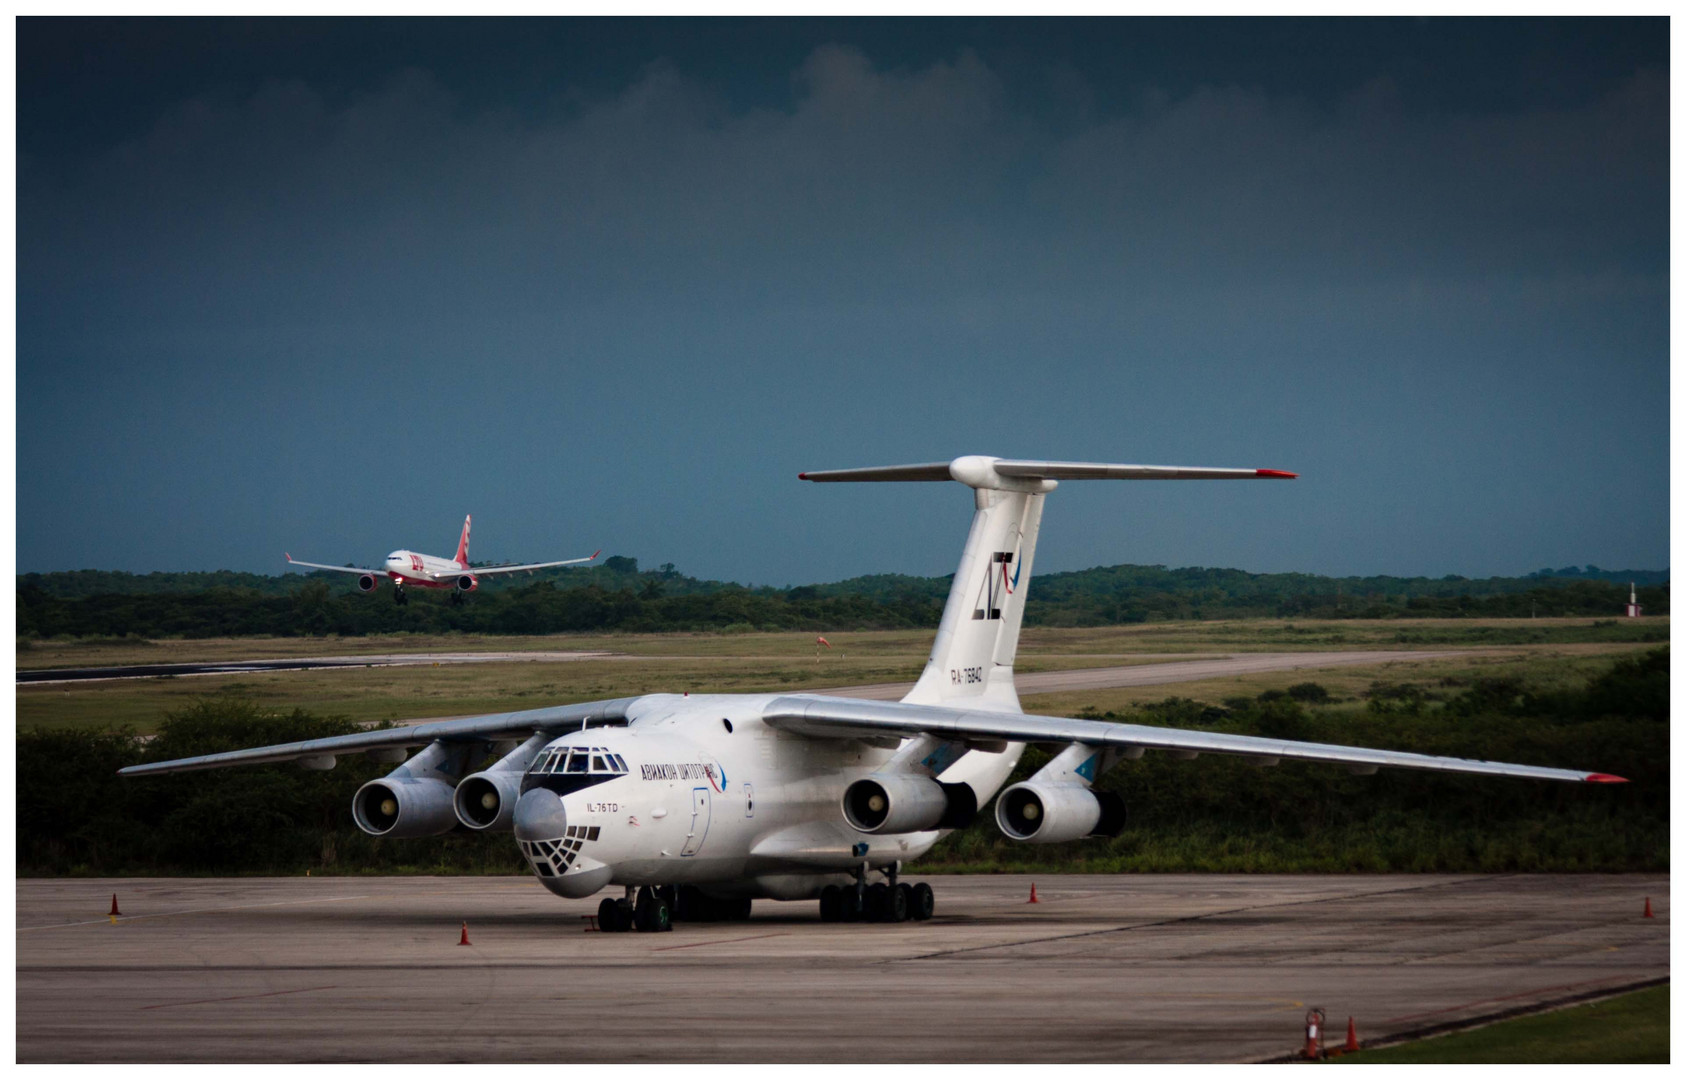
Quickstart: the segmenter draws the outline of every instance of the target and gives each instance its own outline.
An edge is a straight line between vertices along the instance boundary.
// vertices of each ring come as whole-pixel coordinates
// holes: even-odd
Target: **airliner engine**
[[[457,818],[467,828],[478,831],[513,832],[513,810],[519,799],[522,779],[535,754],[552,739],[552,735],[540,734],[534,736],[486,770],[465,777],[455,788],[454,811]]]
[[[369,835],[406,839],[437,835],[448,831],[457,825],[457,818],[453,808],[453,788],[445,782],[433,779],[389,778],[368,782],[360,788],[353,799],[353,815],[357,825]]]
[[[1003,791],[997,800],[995,812],[998,828],[1011,839],[1032,843],[1058,843],[1090,836],[1116,836],[1124,829],[1127,811],[1121,797],[1111,792],[1095,791],[1083,785],[1038,783],[1033,780],[1016,784]]]
[[[460,576],[456,581],[456,586],[459,591],[464,592],[469,592],[477,590],[478,580],[474,575],[469,575],[465,574]]]
[[[851,784],[845,791],[842,801],[843,814],[852,827],[863,833],[892,833],[913,832],[936,828],[962,828],[971,822],[977,811],[977,798],[972,786],[963,783],[949,784],[915,773],[876,773]]]
[[[357,579],[357,587],[360,592],[367,593],[374,591],[377,587],[380,579],[376,575],[370,574],[362,574]]]
[[[353,797],[353,817],[358,827],[370,835],[404,839],[436,835],[452,830],[458,822],[453,799],[456,780],[472,757],[484,752],[466,743],[448,744],[435,741],[382,779],[365,783]]]

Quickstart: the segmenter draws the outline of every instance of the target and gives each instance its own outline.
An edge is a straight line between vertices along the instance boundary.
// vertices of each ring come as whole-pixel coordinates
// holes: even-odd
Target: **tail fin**
[[[970,456],[943,463],[802,473],[799,478],[817,482],[955,480],[974,488],[976,511],[927,665],[905,701],[918,704],[964,703],[982,709],[1021,711],[1013,681],[1013,669],[1044,500],[1061,479],[1293,479],[1295,474],[1265,469],[1210,469],[1015,460]]]
[[[459,543],[455,557],[455,561],[463,568],[468,568],[470,534],[472,515],[467,515],[465,519]]]

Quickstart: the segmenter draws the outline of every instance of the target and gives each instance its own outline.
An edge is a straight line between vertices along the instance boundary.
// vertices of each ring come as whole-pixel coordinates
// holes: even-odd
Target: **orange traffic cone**
[[[1654,918],[1651,902],[1649,897],[1646,897],[1643,918]],[[114,899],[114,914],[115,912],[115,897]]]
[[[1354,1052],[1360,1049],[1353,1018],[1349,1016],[1345,1048],[1345,1052]]]
[[[119,909],[117,895],[113,892],[109,915],[112,917],[118,917],[122,915]],[[1649,906],[1646,911],[1649,912]]]
[[[461,924],[461,937],[459,942],[459,946],[468,946],[471,944],[469,940],[466,921]]]
[[[1039,903],[1037,895],[1034,881],[1031,886],[1030,895],[1027,903]]]

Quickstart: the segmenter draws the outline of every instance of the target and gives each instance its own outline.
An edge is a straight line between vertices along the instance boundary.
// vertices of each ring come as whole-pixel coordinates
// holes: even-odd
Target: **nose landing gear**
[[[636,889],[628,887],[624,899],[606,898],[601,901],[598,911],[598,925],[603,932],[624,932],[635,929],[640,932],[664,932],[672,930],[672,910],[667,890],[647,887]]]
[[[405,589],[401,586],[395,586],[394,591],[394,604],[400,606],[408,604],[408,597]]]

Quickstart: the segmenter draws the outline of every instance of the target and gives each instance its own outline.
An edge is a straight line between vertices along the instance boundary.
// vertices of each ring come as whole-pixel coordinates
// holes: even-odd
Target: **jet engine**
[[[357,587],[360,592],[367,593],[374,591],[378,585],[379,579],[376,575],[370,574],[362,574],[357,579]]]
[[[842,801],[843,814],[852,827],[863,833],[892,833],[913,832],[936,828],[962,828],[971,822],[977,811],[976,792],[966,783],[948,784],[917,773],[876,773],[852,783],[845,791]]]
[[[553,735],[540,733],[524,743],[486,770],[467,776],[457,785],[454,796],[454,811],[458,820],[469,829],[479,831],[512,832],[514,808],[519,799],[522,778],[534,755],[552,739]]]
[[[1009,838],[1030,843],[1058,843],[1090,836],[1116,836],[1124,829],[1127,810],[1121,797],[1112,792],[1095,791],[1083,785],[1038,783],[1033,780],[1013,785],[1001,793],[996,802],[995,815],[998,826]]]
[[[436,740],[385,777],[364,784],[353,797],[353,816],[357,826],[370,835],[406,839],[437,835],[451,830],[459,822],[453,805],[456,779],[482,751],[465,743],[447,744]]]
[[[477,590],[478,580],[474,575],[469,575],[465,574],[460,576],[456,581],[456,587],[461,592],[471,592]]]
[[[458,821],[453,805],[453,787],[442,780],[390,777],[365,783],[353,798],[353,815],[357,825],[370,835],[404,839],[416,838],[441,834],[455,827]]]

